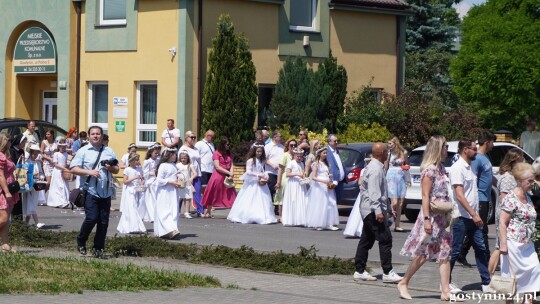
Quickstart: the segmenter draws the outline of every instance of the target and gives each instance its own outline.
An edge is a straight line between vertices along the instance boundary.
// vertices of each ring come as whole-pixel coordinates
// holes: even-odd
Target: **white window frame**
[[[121,19],[104,19],[104,15],[105,1],[108,1],[106,0],[99,0],[99,25],[104,26],[109,26],[124,25],[128,24],[126,18]],[[127,18],[127,9],[126,11],[126,16]]]
[[[157,112],[156,115],[156,124],[142,124],[140,120],[142,102],[141,97],[141,85],[156,85],[156,90],[158,85],[157,81],[141,81],[137,82],[136,102],[136,145],[142,147],[146,147],[150,146],[156,142],[152,142],[144,141],[140,140],[140,131],[156,131],[156,141],[160,142],[160,134],[157,133]],[[157,99],[156,101],[156,107],[157,105]]]
[[[311,0],[312,2],[312,23],[310,27],[306,26],[301,26],[289,24],[289,29],[293,31],[312,32],[316,32],[317,30],[316,26],[317,24],[317,9],[318,1],[316,0]],[[291,19],[292,21],[292,9],[291,12]],[[293,1],[295,0],[291,0],[289,1]]]
[[[108,88],[108,82],[89,82],[88,85],[88,89],[89,93],[88,98],[88,127],[93,126],[97,126],[101,127],[104,131],[105,134],[107,134],[108,128],[108,123],[98,123],[93,121],[93,103],[94,91],[93,87],[96,85],[107,85]],[[107,117],[109,113],[108,107],[109,103],[109,96],[107,96]]]

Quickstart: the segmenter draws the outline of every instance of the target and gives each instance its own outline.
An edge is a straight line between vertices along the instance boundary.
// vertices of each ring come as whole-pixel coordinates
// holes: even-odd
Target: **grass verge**
[[[4,294],[27,293],[80,293],[84,290],[117,291],[164,290],[194,286],[203,287],[221,287],[220,281],[212,277],[150,269],[129,264],[127,265],[104,262],[92,259],[60,258],[41,257],[19,254],[0,254],[0,268],[5,275],[0,277],[0,293]]]
[[[198,246],[194,244],[183,244],[172,242],[149,236],[143,235],[139,236],[113,237],[107,239],[107,252],[115,256],[151,257],[168,258],[182,260],[193,263],[203,263],[255,270],[308,276],[316,275],[344,274],[349,275],[355,271],[353,259],[343,259],[335,257],[323,257],[317,256],[317,250],[313,245],[309,248],[300,247],[298,253],[290,254],[279,251],[270,253],[258,252],[246,245],[236,249],[221,245],[215,246]],[[75,242],[76,232],[57,232],[31,229],[21,224],[15,224],[10,227],[12,241],[15,245],[40,248],[47,247],[54,247],[75,250]],[[92,243],[93,234],[88,243]]]

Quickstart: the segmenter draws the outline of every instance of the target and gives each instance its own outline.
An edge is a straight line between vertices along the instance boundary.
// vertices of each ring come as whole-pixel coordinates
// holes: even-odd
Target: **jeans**
[[[85,246],[89,236],[95,225],[97,225],[96,234],[94,238],[94,250],[103,250],[105,246],[105,240],[108,227],[111,204],[111,198],[101,198],[88,194],[87,193],[85,200],[85,218],[82,224],[80,232],[77,238],[77,243],[78,247]]]
[[[484,224],[482,230],[482,234],[484,239],[484,243],[486,250],[486,257],[489,261],[490,255],[489,245],[488,238],[488,225],[487,221],[488,221],[489,206],[490,202],[488,201],[479,201],[479,208],[478,213]],[[461,252],[461,256],[466,257],[472,245],[471,239],[467,237],[465,238]]]
[[[452,272],[457,258],[458,258],[461,252],[465,236],[469,237],[472,241],[472,245],[475,252],[476,265],[481,277],[482,285],[488,285],[490,282],[490,277],[487,266],[486,251],[482,234],[482,228],[477,226],[472,219],[461,217],[459,217],[452,227],[453,239],[451,258],[450,263]]]
[[[357,249],[355,257],[355,265],[357,272],[362,273],[364,272],[367,263],[369,251],[373,246],[376,239],[379,243],[379,249],[381,264],[384,274],[388,274],[393,269],[392,264],[392,255],[391,251],[392,247],[392,236],[389,228],[385,222],[380,223],[376,220],[374,211],[372,212],[363,219],[364,223],[360,240]]]
[[[202,204],[201,184],[201,177],[196,177],[193,181],[193,186],[195,191],[193,194],[193,200],[195,203],[198,215],[199,214],[203,214],[204,212],[204,207]]]

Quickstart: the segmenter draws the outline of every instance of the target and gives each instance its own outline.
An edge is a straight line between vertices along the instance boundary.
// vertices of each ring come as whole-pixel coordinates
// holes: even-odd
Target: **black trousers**
[[[270,191],[272,202],[274,201],[274,198],[276,191],[275,187],[277,183],[277,175],[272,174],[268,174],[269,177],[267,185],[268,185]]]
[[[489,206],[490,202],[488,201],[479,201],[479,209],[478,213],[483,222],[482,233],[486,250],[486,257],[489,261],[490,255],[489,245],[488,238],[488,222],[487,224],[489,210]],[[472,246],[472,240],[466,236],[462,247],[461,254],[462,257],[466,257]]]
[[[111,198],[101,198],[88,194],[86,196],[84,210],[85,208],[85,218],[81,226],[80,232],[77,238],[77,246],[85,246],[89,236],[95,226],[97,226],[96,233],[94,239],[94,250],[103,250],[105,246],[105,240],[108,227],[111,203]]]
[[[369,250],[373,247],[375,241],[378,241],[381,264],[384,274],[388,274],[392,269],[392,255],[391,251],[392,247],[392,236],[390,230],[385,221],[382,224],[375,219],[375,214],[373,211],[363,219],[364,223],[360,240],[357,249],[355,257],[355,265],[357,272],[362,273],[364,272],[367,264]]]

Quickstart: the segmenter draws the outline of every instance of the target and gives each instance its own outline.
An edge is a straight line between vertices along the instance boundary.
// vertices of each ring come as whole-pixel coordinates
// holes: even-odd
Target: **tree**
[[[202,105],[203,113],[202,130],[213,129],[220,135],[225,135],[229,137],[232,143],[238,143],[243,140],[250,140],[253,135],[252,131],[256,113],[257,92],[256,77],[256,70],[253,63],[248,41],[243,35],[236,35],[234,27],[229,16],[224,14],[219,17],[217,25],[218,33],[212,40],[213,46],[208,58],[209,68],[206,80]]]
[[[344,103],[347,92],[347,86],[348,78],[347,73],[343,65],[337,65],[337,58],[332,56],[332,52],[330,51],[329,57],[325,58],[319,65],[317,72],[321,77],[321,84],[328,84],[331,89],[331,93],[327,102],[325,111],[326,115],[326,120],[324,124],[328,130],[332,133],[338,132],[338,121],[340,121],[343,115],[344,109]]]
[[[328,118],[327,109],[332,90],[329,84],[322,82],[327,78],[324,78],[322,73],[315,73],[312,69],[308,69],[305,62],[300,58],[293,59],[289,57],[286,60],[283,67],[279,72],[279,76],[276,86],[275,93],[270,104],[270,112],[269,123],[272,129],[281,128],[288,125],[291,129],[305,128],[317,132],[322,131]]]
[[[538,7],[538,0],[497,0],[473,7],[463,21],[462,31],[463,35],[462,46],[451,66],[451,76],[454,81],[457,94],[463,101],[474,106],[479,116],[484,119],[488,128],[493,129],[506,129],[516,132],[521,131],[527,117],[536,118],[540,110],[540,11]]]

